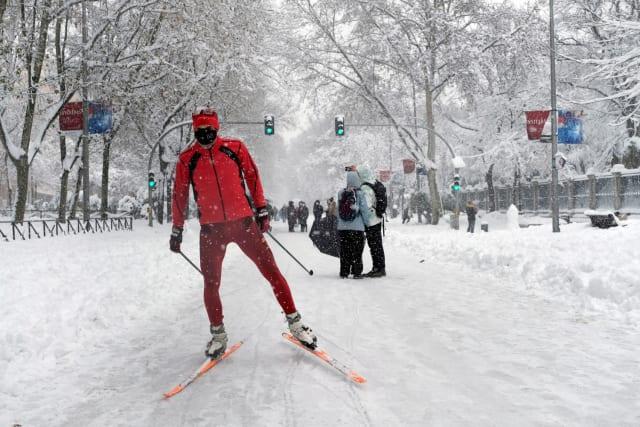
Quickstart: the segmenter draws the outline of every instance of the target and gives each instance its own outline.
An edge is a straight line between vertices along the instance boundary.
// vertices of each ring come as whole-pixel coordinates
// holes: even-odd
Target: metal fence
[[[626,212],[640,212],[640,173],[636,170],[627,172],[615,172],[610,174],[590,175],[569,180],[563,180],[559,182],[558,191],[558,199],[560,211],[570,213],[583,212],[588,209],[608,209]],[[495,186],[496,208],[501,211],[506,211],[511,204],[517,204],[518,209],[525,212],[542,213],[550,211],[550,199],[551,185],[550,181],[534,181],[527,183],[523,183],[515,189],[510,186]],[[480,209],[486,210],[489,205],[489,194],[485,187],[471,191],[461,192],[461,201],[473,200],[477,202]]]
[[[24,240],[36,238],[52,237],[63,235],[94,233],[100,233],[125,230],[132,231],[133,225],[133,217],[129,216],[123,216],[119,217],[103,219],[99,218],[92,218],[87,221],[80,219],[68,219],[64,223],[56,220],[37,219],[35,220],[26,220],[22,223],[17,223],[10,221],[0,221],[0,240],[8,241],[13,240]]]

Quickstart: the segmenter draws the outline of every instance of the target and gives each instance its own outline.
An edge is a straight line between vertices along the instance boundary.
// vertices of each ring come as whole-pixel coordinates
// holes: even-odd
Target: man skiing
[[[273,255],[262,233],[269,231],[269,216],[258,170],[242,140],[218,136],[219,120],[216,112],[208,107],[196,109],[192,116],[195,140],[180,153],[176,166],[172,206],[173,220],[170,248],[172,252],[180,252],[185,215],[191,183],[198,210],[200,225],[200,263],[204,279],[204,302],[210,324],[211,339],[206,346],[205,355],[215,360],[224,354],[228,341],[223,322],[223,310],[219,292],[222,266],[227,244],[234,242],[254,262],[262,274],[270,283],[276,297],[285,314],[292,335],[308,348],[315,349],[317,340],[311,329],[301,322],[301,316],[297,311],[287,282],[276,265]],[[256,209],[255,216],[246,192],[246,187]]]

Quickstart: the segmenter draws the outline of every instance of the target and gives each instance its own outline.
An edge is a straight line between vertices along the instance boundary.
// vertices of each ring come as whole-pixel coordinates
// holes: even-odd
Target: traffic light
[[[274,126],[274,116],[272,115],[265,115],[264,118],[264,131],[265,135],[270,135],[268,136],[274,135],[275,131]]]
[[[155,179],[154,174],[153,172],[149,172],[148,179],[148,185],[151,190],[154,190],[156,187],[156,183]]]
[[[335,116],[335,123],[334,121],[335,127],[335,132],[336,136],[344,136],[345,132],[344,121],[344,116]]]
[[[452,192],[453,191],[455,192],[460,191],[461,187],[460,182],[460,176],[458,175],[454,175],[452,187],[451,185]]]

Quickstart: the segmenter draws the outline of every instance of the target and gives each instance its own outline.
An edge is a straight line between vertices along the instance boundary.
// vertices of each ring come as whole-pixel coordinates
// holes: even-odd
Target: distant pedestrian
[[[327,214],[326,212],[327,217],[337,217],[338,213],[337,212],[337,205],[333,197],[332,197],[327,200]]]
[[[381,277],[386,276],[385,259],[382,237],[382,231],[384,216],[387,206],[386,188],[382,183],[374,178],[370,169],[361,165],[356,169],[362,182],[361,189],[365,197],[368,208],[367,220],[365,222],[365,230],[366,240],[369,247],[372,260],[372,270],[364,275],[367,277]]]
[[[347,278],[351,273],[354,279],[361,279],[363,267],[362,257],[365,241],[365,223],[368,219],[369,211],[366,203],[366,199],[360,187],[360,179],[357,173],[351,170],[346,172],[346,187],[338,193],[338,228],[340,247],[340,278]]]
[[[477,212],[478,214],[478,209],[472,200],[469,200],[466,205],[466,212],[468,221],[468,225],[467,232],[474,233],[475,224],[476,218]]]
[[[287,208],[287,220],[288,222],[289,232],[293,232],[297,219],[297,211],[293,201],[289,201],[289,204]]]
[[[307,222],[309,215],[309,210],[304,201],[300,201],[297,210],[297,216],[299,224],[300,224],[301,232],[306,232],[307,230]]]
[[[287,204],[283,204],[279,212],[280,216],[280,218],[282,221],[282,222],[286,223],[288,218],[287,211],[288,213],[288,208]]]
[[[411,217],[410,211],[408,206],[404,208],[402,218],[402,224],[408,223],[410,221]]]
[[[314,202],[313,208],[314,222],[314,223],[318,222],[321,218],[324,211],[324,209],[319,199]]]

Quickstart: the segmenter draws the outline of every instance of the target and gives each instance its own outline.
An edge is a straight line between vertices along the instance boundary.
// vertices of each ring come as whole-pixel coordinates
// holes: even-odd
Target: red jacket
[[[174,226],[182,227],[185,219],[185,209],[188,203],[189,189],[192,177],[195,197],[199,210],[200,224],[206,224],[224,222],[252,216],[253,212],[245,194],[241,178],[242,173],[255,207],[266,206],[263,190],[258,170],[245,145],[239,140],[219,136],[211,148],[206,149],[196,142],[187,147],[180,155],[176,166],[172,208]]]

